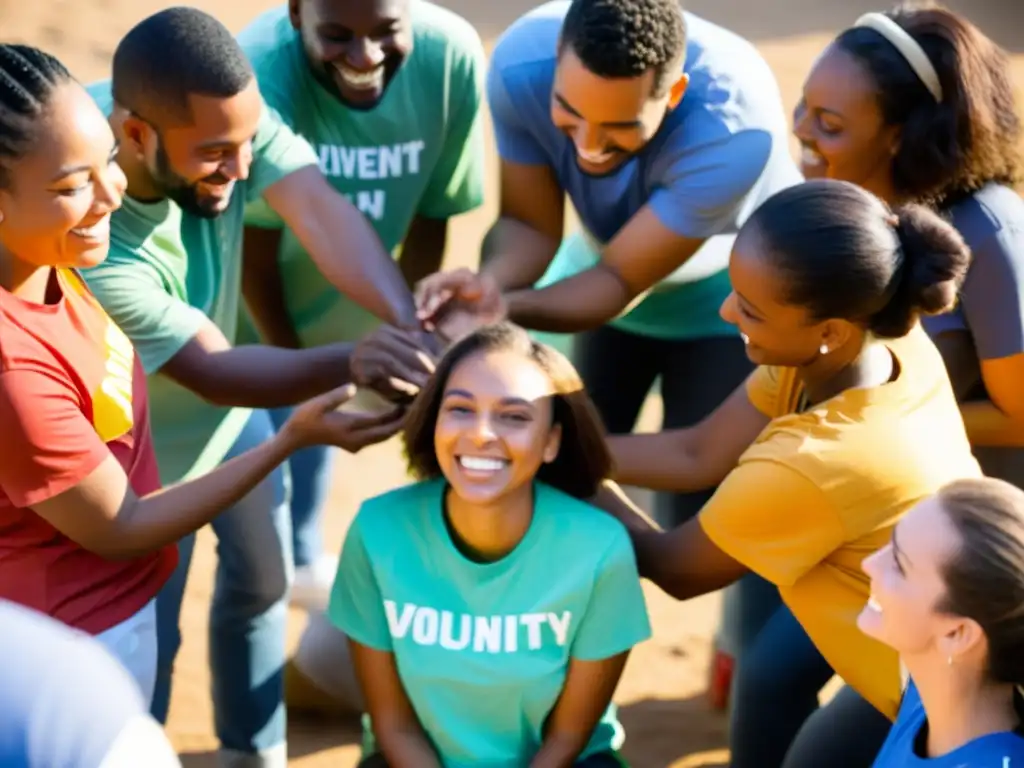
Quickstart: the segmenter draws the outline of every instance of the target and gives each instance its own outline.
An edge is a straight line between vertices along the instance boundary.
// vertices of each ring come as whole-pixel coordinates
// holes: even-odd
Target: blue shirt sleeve
[[[502,68],[493,61],[487,75],[487,94],[499,156],[504,160],[514,163],[526,165],[541,165],[548,164],[548,159],[542,145],[522,120],[523,113],[514,102]]]
[[[374,574],[363,528],[367,509],[365,504],[351,524],[345,539],[327,610],[328,617],[335,626],[354,640],[371,648],[388,652],[393,648],[380,588]]]
[[[978,243],[970,243],[973,259],[961,292],[961,309],[981,360],[999,359],[1024,352],[1024,228],[1005,226]]]
[[[659,155],[659,162],[665,166],[656,173],[657,187],[648,202],[661,223],[673,232],[683,237],[701,239],[737,230],[749,195],[763,174],[772,152],[772,136],[764,130],[748,129],[732,133],[709,128],[704,139],[698,135],[701,131],[699,125],[695,128],[678,129],[678,135],[667,139],[675,145],[675,151],[666,146]]]
[[[618,531],[599,564],[593,590],[573,642],[570,655],[578,660],[602,660],[626,651],[650,637],[651,630],[644,597],[633,550],[625,529]]]

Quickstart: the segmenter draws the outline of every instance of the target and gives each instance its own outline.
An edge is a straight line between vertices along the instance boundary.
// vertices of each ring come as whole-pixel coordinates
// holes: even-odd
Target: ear
[[[854,328],[850,322],[843,320],[833,319],[824,322],[822,325],[822,332],[821,345],[831,351],[839,348],[845,345],[854,335]]]
[[[955,622],[942,636],[940,640],[940,648],[945,658],[949,659],[954,666],[957,661],[975,655],[980,649],[983,653],[987,652],[987,643],[983,630],[976,621],[966,618],[958,618]]]
[[[300,6],[301,0],[288,0],[288,7],[289,19],[294,30],[301,30],[301,23]]]
[[[123,118],[121,122],[121,128],[124,139],[133,153],[140,156],[144,155],[147,140],[153,130],[151,126],[140,118],[128,112]]]
[[[557,457],[559,452],[562,435],[562,428],[560,424],[555,424],[551,429],[544,449],[543,458],[544,463],[552,463]]]
[[[678,105],[684,95],[689,83],[689,76],[684,73],[672,85],[669,92],[669,101],[668,108],[673,109]]]

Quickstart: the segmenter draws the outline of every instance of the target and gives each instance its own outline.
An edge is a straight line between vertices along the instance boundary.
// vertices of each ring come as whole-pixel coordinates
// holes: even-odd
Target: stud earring
[[[822,344],[819,348],[819,353],[822,355],[826,355],[829,353],[829,349],[827,345],[826,344]]]

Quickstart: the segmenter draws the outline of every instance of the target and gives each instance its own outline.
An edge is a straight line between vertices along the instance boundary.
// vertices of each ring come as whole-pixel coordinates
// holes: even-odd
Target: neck
[[[1014,707],[1014,685],[984,682],[973,670],[947,664],[945,660],[928,659],[919,660],[905,659],[906,666],[919,692],[928,722],[927,757],[941,757],[985,735],[1015,730],[1019,725],[1019,718]]]
[[[446,504],[449,523],[463,546],[476,558],[482,561],[493,561],[501,558],[513,550],[526,534],[533,517],[533,484],[528,484],[511,498],[506,497],[493,504],[479,504],[462,500],[450,487],[447,493]]]
[[[861,185],[865,190],[870,192],[879,198],[889,206],[894,207],[906,201],[898,195],[893,187],[892,180],[887,168],[885,174],[879,174],[877,178],[873,178],[869,179]]]
[[[802,367],[799,372],[809,403],[820,403],[848,389],[877,386],[891,380],[894,363],[888,349],[879,341],[865,337],[824,355],[820,355],[812,362]]]
[[[0,286],[11,294],[23,300],[38,304],[46,303],[47,290],[52,269],[47,266],[37,266],[21,260],[6,252],[0,252]]]

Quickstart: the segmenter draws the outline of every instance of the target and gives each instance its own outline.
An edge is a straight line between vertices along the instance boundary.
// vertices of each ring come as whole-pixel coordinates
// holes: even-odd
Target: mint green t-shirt
[[[446,768],[522,768],[541,746],[543,725],[561,692],[570,659],[600,660],[622,653],[650,636],[650,626],[632,547],[622,524],[585,503],[541,483],[536,483],[534,518],[524,538],[512,552],[497,562],[482,564],[465,559],[450,538],[443,515],[444,479],[410,485],[364,502],[347,535],[328,610],[330,621],[357,642],[372,648],[393,653],[404,690]],[[619,748],[623,735],[610,707],[582,756]]]
[[[234,341],[241,296],[241,265],[245,204],[277,181],[299,169],[315,164],[316,158],[310,146],[264,108],[253,146],[253,160],[247,180],[237,182],[227,211],[213,220],[190,215],[169,200],[144,204],[125,196],[123,206],[112,214],[110,254],[104,263],[83,273],[87,283],[111,317],[133,342],[148,375],[152,430],[162,483],[167,484],[202,474],[218,465],[236,440],[249,416],[249,409],[215,407],[158,371],[193,338],[208,319],[218,326],[230,343]],[[109,80],[89,86],[89,92],[107,115],[113,107]]]
[[[485,161],[480,109],[483,98],[485,60],[480,36],[463,17],[424,0],[411,0],[414,47],[374,110],[351,110],[327,91],[311,74],[298,32],[292,28],[285,5],[263,14],[241,33],[238,40],[252,60],[264,98],[290,128],[308,140],[317,151],[321,170],[337,190],[347,196],[370,221],[388,252],[397,253],[415,217],[446,219],[476,208],[482,203]],[[339,293],[327,282],[291,231],[284,230],[279,256],[286,306],[302,344],[309,346],[361,338],[380,321]],[[270,228],[281,227],[280,220],[259,203],[250,208],[249,223]]]

